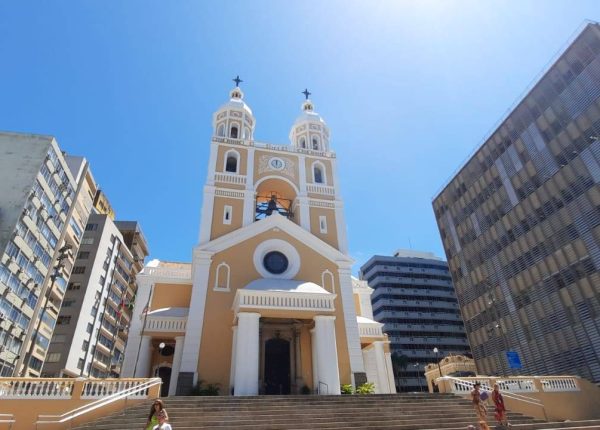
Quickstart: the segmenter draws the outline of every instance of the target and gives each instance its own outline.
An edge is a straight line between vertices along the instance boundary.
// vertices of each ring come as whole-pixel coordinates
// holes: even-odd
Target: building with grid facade
[[[148,253],[146,243],[137,222],[114,222],[109,214],[93,213],[89,218],[65,296],[43,369],[43,375],[48,377],[63,376],[119,377],[125,348],[128,338],[128,330],[131,318],[131,312],[137,288],[135,275],[143,268],[143,262]]]
[[[430,363],[437,363],[444,356],[451,354],[470,355],[470,348],[468,344],[447,263],[431,253],[408,250],[399,250],[392,256],[373,256],[361,267],[360,275],[374,291],[371,295],[374,320],[384,324],[383,330],[389,337],[395,370],[395,380],[398,391],[421,391],[426,389],[427,385],[424,374],[425,366]]]
[[[600,383],[600,43],[600,24],[589,23],[491,135],[434,199],[433,206],[468,335],[479,372],[486,374],[576,374]],[[507,350],[519,353],[523,369],[510,370],[506,354]]]
[[[97,188],[85,158],[68,156],[61,151],[53,137],[49,136],[1,132],[0,140],[0,376],[39,376],[56,322],[83,230],[91,209],[92,201]]]

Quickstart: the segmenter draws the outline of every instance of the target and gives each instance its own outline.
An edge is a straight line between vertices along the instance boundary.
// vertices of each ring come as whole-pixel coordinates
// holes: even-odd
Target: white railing
[[[320,194],[324,195],[333,196],[335,195],[335,190],[333,186],[323,185],[312,184],[308,184],[306,185],[307,189],[307,192],[310,193]]]
[[[235,298],[233,307],[236,312],[243,308],[281,309],[298,310],[323,311],[335,311],[334,303],[335,294],[294,293],[287,292],[267,291],[252,291],[238,290]]]
[[[216,172],[214,178],[215,182],[228,183],[228,184],[245,185],[246,183],[246,176],[241,175],[233,173],[224,173]]]
[[[86,405],[79,407],[60,415],[38,415],[38,420],[36,423],[36,427],[40,425],[64,423],[69,422],[75,418],[122,399],[135,398],[147,398],[149,390],[154,386],[162,384],[161,378],[153,378],[140,384],[139,382],[127,388],[102,397],[95,401]]]
[[[520,379],[498,379],[494,382],[498,383],[500,390],[507,391],[512,393],[525,392],[538,392],[535,385],[535,381],[532,379]]]
[[[358,323],[359,331],[359,337],[380,337],[384,336],[382,329],[382,324],[366,323]]]
[[[128,390],[135,388],[139,385],[139,381],[131,380],[114,381],[94,380],[89,380],[84,383],[80,398],[83,399],[99,399],[119,393]],[[147,390],[140,391],[136,391],[128,397],[132,398],[139,398],[143,399],[147,398]]]
[[[312,156],[335,158],[335,152],[331,151],[320,151],[304,148],[297,148],[291,145],[281,145],[241,139],[236,139],[225,137],[213,136],[212,141],[220,143],[224,143],[233,145],[248,146],[253,146],[257,148],[261,148],[285,152],[290,152],[303,153]]]
[[[452,393],[462,395],[470,394],[474,387],[474,381],[466,380],[448,376],[444,376],[436,379],[435,383],[439,384],[440,381],[446,381],[450,383]],[[535,398],[513,393],[514,392],[507,391],[501,388],[500,391],[504,397],[512,399],[544,408],[542,401]],[[476,380],[481,384],[481,391],[493,391],[493,384],[490,384],[486,378],[480,378]],[[500,381],[496,382],[500,385]]]
[[[539,379],[544,392],[563,392],[580,391],[576,378],[572,377],[561,378],[551,377],[544,377]]]
[[[0,398],[5,399],[70,399],[72,395],[75,380],[48,379],[42,378],[23,378],[13,379],[7,378],[0,381]]]
[[[185,332],[187,323],[187,317],[161,317],[148,315],[150,316],[147,317],[145,330],[149,331],[162,332]]]
[[[141,273],[142,275],[146,275],[158,277],[178,279],[191,280],[191,265],[179,268],[171,267],[144,267]]]
[[[0,414],[0,424],[8,424],[8,430],[11,430],[13,425],[16,422],[13,414]]]

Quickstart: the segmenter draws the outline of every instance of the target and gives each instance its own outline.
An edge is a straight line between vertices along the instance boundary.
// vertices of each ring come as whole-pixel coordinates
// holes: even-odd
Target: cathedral
[[[337,176],[336,154],[331,150],[329,128],[315,109],[306,89],[300,114],[292,125],[287,145],[261,143],[254,140],[255,120],[236,79],[229,100],[213,114],[213,128],[198,240],[191,263],[151,261],[138,276],[138,289],[122,371],[124,377],[162,377],[162,395],[186,395],[199,383],[218,385],[221,394],[240,396],[267,394],[340,394],[340,385],[374,383],[375,393],[395,393],[388,337],[382,331],[382,325],[373,320],[369,286],[351,276],[353,260],[349,257],[343,206]]]

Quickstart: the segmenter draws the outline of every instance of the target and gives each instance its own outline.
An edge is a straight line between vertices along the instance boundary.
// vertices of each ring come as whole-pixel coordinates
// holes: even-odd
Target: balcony
[[[332,186],[325,185],[321,184],[307,184],[307,192],[309,193],[325,195],[330,196],[334,196],[335,194],[335,188]]]
[[[148,313],[146,319],[146,326],[145,330],[149,332],[185,332],[187,327],[187,320],[189,309],[187,308],[165,308],[154,310]]]
[[[357,315],[357,319],[359,331],[359,336],[362,338],[369,337],[367,338],[378,337],[384,337],[383,329],[383,324],[374,321],[364,317],[358,316]]]
[[[246,185],[246,176],[241,175],[233,173],[225,173],[217,172],[215,174],[214,181],[224,183],[238,185]]]

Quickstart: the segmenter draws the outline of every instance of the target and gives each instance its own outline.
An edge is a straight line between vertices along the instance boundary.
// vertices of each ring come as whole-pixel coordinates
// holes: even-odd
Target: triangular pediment
[[[291,221],[275,212],[271,216],[253,223],[208,242],[196,246],[194,252],[199,253],[215,254],[227,249],[275,228],[277,228],[293,237],[324,257],[342,267],[349,267],[353,264],[354,260]]]

